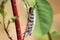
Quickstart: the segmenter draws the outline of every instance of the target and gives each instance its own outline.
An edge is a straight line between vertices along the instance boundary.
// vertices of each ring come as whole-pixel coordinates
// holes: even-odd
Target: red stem
[[[17,38],[18,40],[22,40],[22,34],[21,33],[20,22],[18,18],[15,20],[16,30],[17,34]],[[13,11],[13,15],[16,16],[18,16],[18,12],[16,4],[16,0],[11,0],[12,7]]]

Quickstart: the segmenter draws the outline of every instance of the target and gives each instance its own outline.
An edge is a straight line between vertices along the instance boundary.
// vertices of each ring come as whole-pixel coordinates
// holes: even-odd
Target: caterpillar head
[[[31,7],[29,7],[29,13],[33,14],[31,13],[33,13],[33,8]]]

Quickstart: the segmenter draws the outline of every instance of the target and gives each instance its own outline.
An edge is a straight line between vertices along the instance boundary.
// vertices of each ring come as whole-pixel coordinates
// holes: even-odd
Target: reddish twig
[[[8,37],[10,40],[13,40],[12,37],[11,38],[6,28],[5,28],[7,26],[5,25],[5,16],[4,15],[2,16],[3,17],[3,25],[4,25],[4,29]],[[2,1],[2,5],[1,5],[4,12],[4,4],[6,3],[4,1]],[[3,13],[4,14],[4,13]]]
[[[12,40],[13,40],[11,36],[9,34],[7,30],[7,29],[4,28],[6,33],[7,34],[9,39]]]
[[[17,38],[18,40],[22,40],[22,34],[21,33],[20,22],[18,18],[15,20],[16,30],[17,34]],[[16,16],[18,16],[18,13],[16,4],[16,0],[11,0],[12,7],[13,11],[13,15]]]

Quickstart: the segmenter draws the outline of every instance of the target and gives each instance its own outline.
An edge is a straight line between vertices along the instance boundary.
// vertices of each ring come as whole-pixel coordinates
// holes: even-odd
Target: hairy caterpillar
[[[31,35],[33,31],[35,23],[36,14],[32,7],[29,8],[28,17],[27,27],[26,30],[27,34]]]
[[[32,7],[29,7],[28,16],[27,20],[27,24],[25,32],[25,34],[30,35],[32,34],[35,24],[36,16],[36,14]]]
[[[36,14],[34,9],[35,5],[32,7],[30,6],[27,0],[26,0],[27,4],[26,4],[24,0],[23,0],[25,4],[27,11],[28,15],[27,16],[27,23],[25,31],[23,36],[23,40],[24,40],[25,36],[27,35],[27,36],[32,34],[32,33],[34,29],[36,17]]]
[[[23,40],[24,40],[26,34],[27,35],[31,35],[34,29],[36,17],[36,14],[32,7],[29,7],[28,16],[27,20],[27,24],[26,29],[23,36]]]

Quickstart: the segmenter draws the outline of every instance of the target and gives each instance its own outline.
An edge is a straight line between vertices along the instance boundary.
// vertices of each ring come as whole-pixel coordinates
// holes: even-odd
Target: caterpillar
[[[31,35],[34,29],[36,17],[36,14],[32,7],[29,7],[28,15],[27,18],[28,16],[27,21],[26,29],[23,36],[23,40],[24,40],[25,36],[27,35]]]
[[[28,16],[27,20],[27,24],[25,32],[25,34],[30,35],[31,35],[34,29],[36,17],[35,9],[34,11],[32,7],[29,7]]]
[[[32,7],[29,8],[28,16],[28,20],[26,30],[27,34],[31,35],[34,29],[35,23],[36,14]]]

